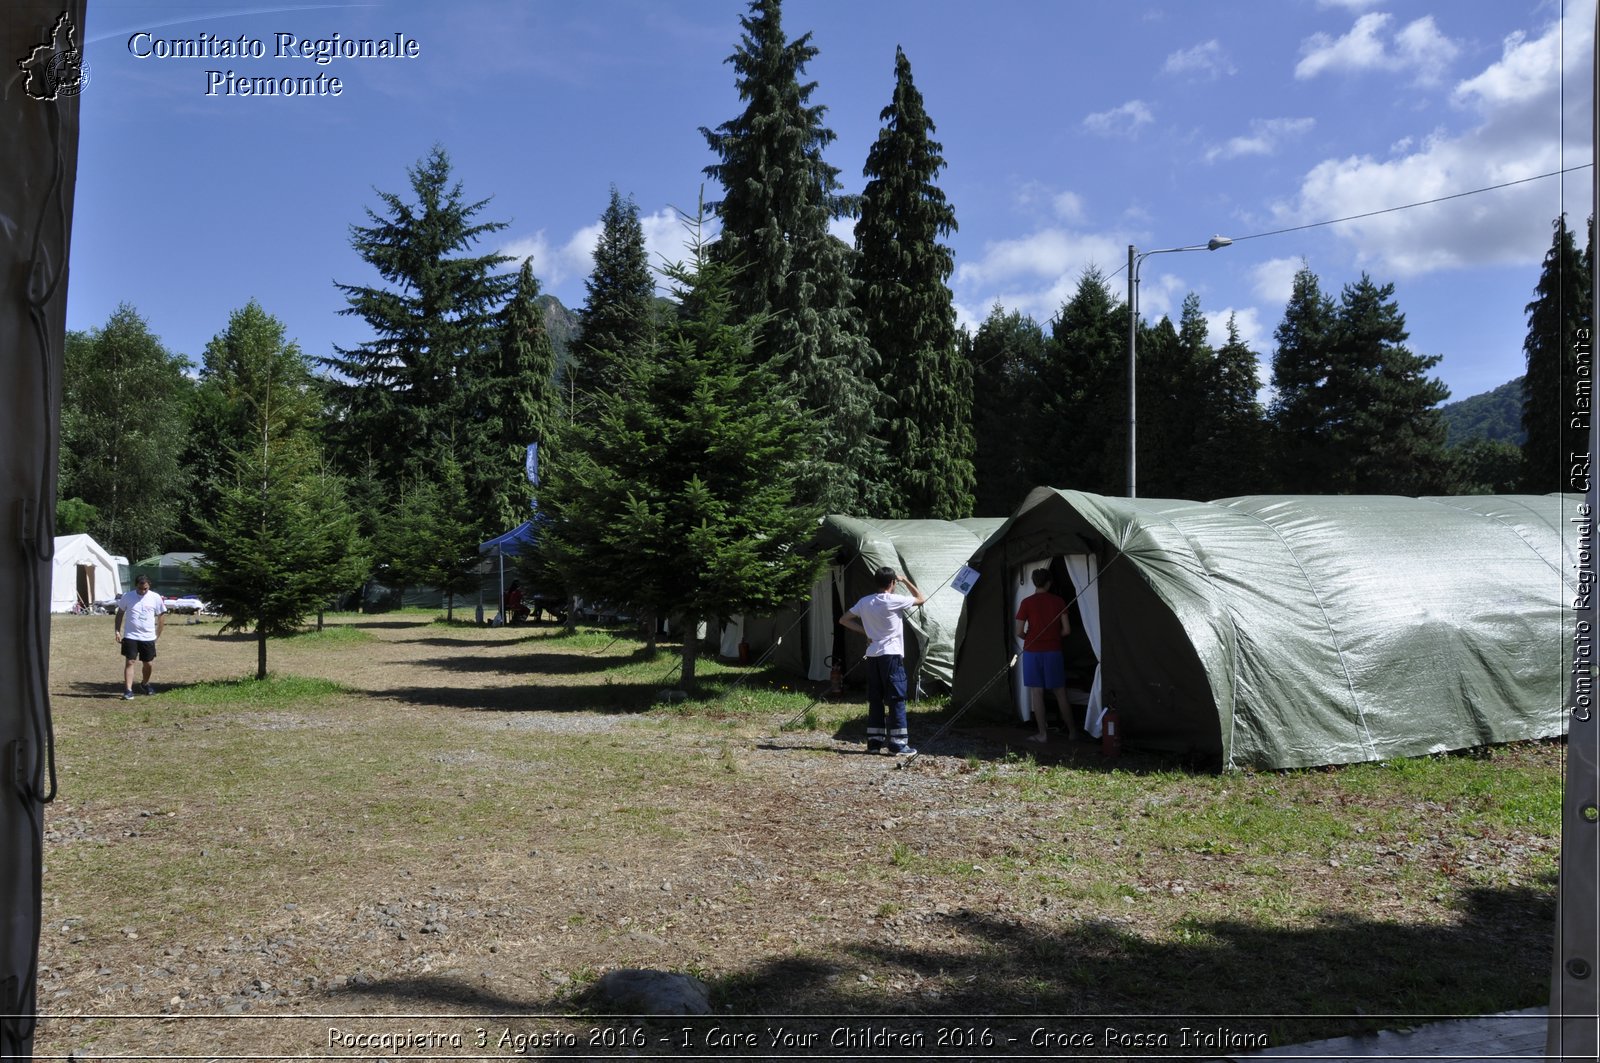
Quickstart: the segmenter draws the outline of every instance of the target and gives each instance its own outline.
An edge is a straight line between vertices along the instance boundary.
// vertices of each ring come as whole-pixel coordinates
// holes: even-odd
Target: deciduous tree
[[[81,506],[68,508],[87,520],[87,530],[108,549],[136,560],[170,547],[187,494],[189,478],[180,460],[189,421],[191,384],[185,375],[186,359],[168,351],[133,307],[123,303],[100,329],[69,334],[65,347],[58,496],[65,500],[77,499]]]

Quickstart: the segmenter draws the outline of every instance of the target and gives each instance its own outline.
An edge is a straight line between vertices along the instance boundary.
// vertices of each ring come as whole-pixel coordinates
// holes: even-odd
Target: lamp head
[[[1227,237],[1219,235],[1214,235],[1208,242],[1206,246],[1207,250],[1214,250],[1231,245],[1233,241]]]

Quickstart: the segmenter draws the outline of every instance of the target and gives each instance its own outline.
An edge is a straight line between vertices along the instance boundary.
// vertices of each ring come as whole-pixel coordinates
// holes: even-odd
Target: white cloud
[[[1104,273],[1113,272],[1126,257],[1126,243],[1104,233],[1085,233],[1050,227],[1018,239],[989,243],[978,260],[959,265],[951,281],[958,303],[966,307],[980,307],[979,322],[996,302],[1010,311],[1020,311],[1042,322],[1052,316],[1075,292],[1085,268],[1096,267]]]
[[[1212,39],[1196,46],[1171,53],[1165,61],[1163,72],[1167,74],[1212,79],[1236,73],[1235,67],[1218,40]]]
[[[559,245],[553,244],[544,230],[513,240],[499,249],[499,253],[510,256],[519,263],[524,258],[531,257],[533,270],[545,292],[575,280],[580,283],[592,273],[594,266],[594,251],[603,230],[602,222],[598,221],[583,227]],[[662,294],[669,294],[669,286],[659,275],[661,266],[686,260],[689,235],[678,212],[669,206],[652,214],[641,215],[640,220],[649,265],[658,272],[657,287]],[[707,242],[715,240],[716,228],[712,223],[702,235]]]
[[[657,272],[657,289],[662,295],[670,294],[670,285],[659,273],[663,266],[687,261],[690,253],[687,244],[691,236],[690,230],[685,228],[684,219],[675,208],[667,207],[640,218],[649,263]],[[717,230],[715,224],[711,221],[702,233],[702,238],[708,242],[714,241]]]
[[[512,257],[518,265],[525,258],[531,258],[533,271],[545,290],[558,285],[571,278],[585,276],[593,269],[593,252],[602,230],[602,226],[598,221],[579,230],[561,245],[552,244],[545,231],[541,229],[531,235],[513,240],[499,249],[500,253]]]
[[[1083,121],[1084,127],[1094,133],[1109,136],[1133,136],[1140,127],[1153,121],[1153,115],[1148,105],[1136,99],[1109,110],[1088,115]]]
[[[1315,118],[1291,118],[1257,119],[1250,121],[1251,134],[1232,137],[1222,145],[1210,148],[1205,155],[1207,162],[1251,155],[1273,155],[1284,139],[1306,133],[1315,126]]]
[[[1227,307],[1215,312],[1202,312],[1208,326],[1208,341],[1213,348],[1222,347],[1228,340],[1227,326],[1230,315],[1233,316],[1241,341],[1259,356],[1270,356],[1273,342],[1272,330],[1263,325],[1259,309],[1252,307]],[[1270,372],[1269,366],[1262,369],[1263,381]]]
[[[1084,200],[1080,195],[1069,190],[1057,191],[1041,181],[1028,181],[1019,188],[1015,197],[1018,205],[1033,210],[1041,206],[1052,217],[1068,223],[1080,221],[1084,215]]]
[[[1071,222],[1081,220],[1084,214],[1084,204],[1082,198],[1073,192],[1065,191],[1052,198],[1052,205],[1056,215],[1062,220]]]
[[[1507,39],[1501,58],[1477,75],[1458,83],[1452,96],[1458,105],[1476,112],[1477,124],[1461,133],[1434,132],[1399,156],[1381,160],[1365,155],[1325,160],[1306,173],[1294,203],[1277,208],[1281,221],[1303,223],[1352,216],[1494,186],[1555,171],[1562,165],[1560,23],[1552,23],[1535,37],[1518,34]],[[1538,262],[1548,245],[1549,224],[1558,202],[1554,180],[1540,181],[1342,223],[1332,230],[1353,246],[1362,265],[1403,276],[1465,266]],[[1585,0],[1566,9],[1568,160],[1587,158],[1588,117],[1593,101],[1587,77],[1592,46],[1593,0]]]
[[[1318,32],[1302,42],[1302,57],[1295,69],[1295,78],[1305,80],[1330,72],[1356,72],[1368,70],[1413,72],[1417,84],[1435,84],[1460,52],[1459,46],[1440,32],[1430,14],[1405,25],[1393,38],[1393,47],[1383,39],[1383,31],[1393,17],[1386,13],[1362,14],[1347,34],[1337,38]]]
[[[1460,47],[1441,33],[1430,14],[1408,24],[1396,36],[1398,56],[1398,68],[1415,71],[1415,81],[1421,84],[1436,84],[1445,74],[1449,66],[1460,54]]]
[[[1559,68],[1561,60],[1561,38],[1550,32],[1531,41],[1520,31],[1512,34],[1505,40],[1501,59],[1477,76],[1460,82],[1456,87],[1454,95],[1457,100],[1491,108],[1537,101],[1548,94],[1552,71]]]
[[[1250,270],[1254,294],[1264,302],[1281,307],[1286,305],[1292,293],[1294,277],[1305,263],[1303,259],[1298,257],[1274,258],[1258,264]]]

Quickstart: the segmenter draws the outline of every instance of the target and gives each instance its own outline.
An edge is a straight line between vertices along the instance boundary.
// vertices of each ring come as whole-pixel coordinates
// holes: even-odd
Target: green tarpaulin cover
[[[1011,684],[991,681],[1007,667],[1012,651],[1009,577],[1017,565],[1061,554],[1097,555],[1103,690],[1130,745],[1219,758],[1223,765],[1283,768],[1380,760],[1561,734],[1572,606],[1578,587],[1580,495],[1406,498],[1381,496],[1250,496],[1210,502],[1118,498],[1040,487],[971,559],[983,574],[969,597],[957,640],[955,698],[997,715],[1012,713]]]

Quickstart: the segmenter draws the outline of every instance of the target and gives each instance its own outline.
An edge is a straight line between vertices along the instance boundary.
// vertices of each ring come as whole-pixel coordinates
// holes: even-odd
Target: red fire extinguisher
[[[738,645],[738,664],[747,666],[750,662],[750,647],[747,641],[741,640]]]
[[[830,663],[830,688],[827,695],[831,698],[838,698],[844,694],[843,681],[844,673],[838,658],[830,656],[828,659]]]
[[[1120,719],[1116,709],[1107,707],[1101,720],[1102,736],[1102,756],[1110,759],[1114,759],[1121,755]]]

